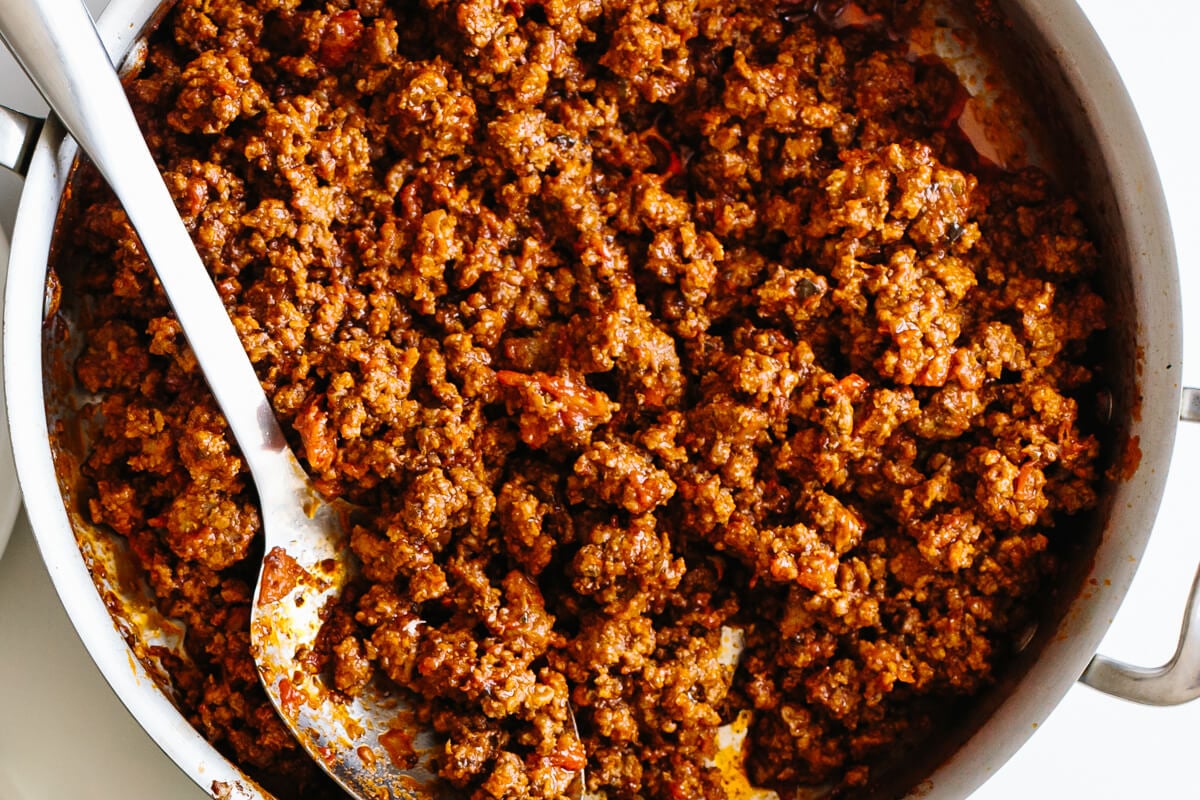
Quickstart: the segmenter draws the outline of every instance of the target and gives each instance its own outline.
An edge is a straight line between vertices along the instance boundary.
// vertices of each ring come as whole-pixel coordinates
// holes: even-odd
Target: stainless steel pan
[[[1094,558],[1070,576],[1070,589],[1049,612],[1007,680],[980,702],[980,713],[946,736],[941,753],[931,754],[923,780],[909,796],[935,800],[966,797],[1015,752],[1079,677],[1099,689],[1147,704],[1179,703],[1200,696],[1200,608],[1186,617],[1178,653],[1168,665],[1155,669],[1136,669],[1093,655],[1131,582],[1159,507],[1181,409],[1181,307],[1173,243],[1158,177],[1141,127],[1116,71],[1081,11],[1073,3],[1014,0],[1002,3],[1014,25],[1004,45],[1043,95],[1039,101],[1059,138],[1070,142],[1064,176],[1078,187],[1087,214],[1114,268],[1109,274],[1116,356],[1127,379],[1113,389],[1114,437],[1127,452],[1129,469],[1108,487],[1100,514]],[[266,794],[200,737],[171,703],[169,682],[152,661],[140,662],[130,644],[175,642],[172,622],[158,618],[134,584],[122,579],[120,544],[86,524],[74,508],[71,449],[52,450],[50,429],[70,414],[68,372],[53,368],[54,352],[46,347],[43,322],[47,302],[46,269],[58,208],[77,151],[55,120],[37,121],[0,108],[0,163],[26,176],[13,238],[3,314],[5,385],[16,462],[29,516],[58,593],[89,652],[121,700],[158,744],[197,784],[217,798],[265,798]],[[114,0],[100,19],[101,33],[115,61],[138,62],[140,33],[153,21],[160,0]],[[1183,418],[1200,420],[1200,392],[1183,390]],[[1200,603],[1194,588],[1190,607]]]

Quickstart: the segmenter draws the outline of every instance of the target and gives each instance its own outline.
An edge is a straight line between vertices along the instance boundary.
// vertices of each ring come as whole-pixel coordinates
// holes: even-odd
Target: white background
[[[206,796],[168,762],[122,709],[84,653],[50,587],[22,516],[6,557],[0,563],[0,800],[198,800]],[[1113,700],[1078,685],[1013,760],[971,798],[975,800],[1062,798],[1200,800],[1200,780],[1194,767],[1200,759],[1200,702],[1173,709],[1147,708]],[[1161,172],[1175,230],[1186,309],[1200,308],[1200,102],[1200,4],[1191,0],[1080,0],[1121,72],[1143,120]],[[1200,557],[1200,490],[1200,426],[1184,426],[1180,432],[1165,504],[1133,588],[1101,649],[1109,655],[1147,665],[1167,660],[1173,650],[1187,591]],[[41,107],[5,54],[0,52],[0,101],[31,112]],[[1200,328],[1189,324],[1186,335],[1185,384],[1200,383]],[[10,228],[19,180],[0,174],[0,225]]]

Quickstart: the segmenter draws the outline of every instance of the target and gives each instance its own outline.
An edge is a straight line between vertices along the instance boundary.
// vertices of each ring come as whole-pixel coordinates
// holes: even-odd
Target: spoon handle
[[[272,501],[295,503],[294,491],[287,484],[295,462],[226,309],[181,220],[142,135],[119,80],[86,9],[80,0],[0,0],[0,35],[60,120],[91,158],[120,201],[135,229],[252,473],[264,506]],[[275,487],[283,488],[284,498],[262,497],[264,491],[273,492]]]

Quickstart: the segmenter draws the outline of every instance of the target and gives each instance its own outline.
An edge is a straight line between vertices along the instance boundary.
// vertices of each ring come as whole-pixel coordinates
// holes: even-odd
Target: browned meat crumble
[[[908,57],[902,42],[871,26],[835,27],[813,2],[722,0],[178,0],[129,90],[173,194],[285,427],[322,491],[364,509],[351,539],[367,579],[332,610],[323,634],[322,666],[348,695],[378,677],[421,697],[420,717],[446,736],[440,774],[472,798],[557,797],[585,764],[588,787],[618,798],[724,798],[726,790],[711,764],[716,728],[750,709],[747,770],[755,785],[869,785],[883,757],[920,750],[946,708],[990,685],[1057,572],[1054,542],[1071,534],[1063,519],[1094,506],[1099,444],[1080,424],[1077,402],[1097,368],[1091,335],[1104,326],[1105,305],[1092,287],[1099,260],[1071,201],[1036,171],[1004,172],[973,157],[954,124],[962,92],[943,66]],[[85,463],[91,517],[127,539],[165,613],[186,623],[189,661],[172,664],[181,709],[205,737],[282,798],[339,796],[288,735],[261,691],[248,650],[249,601],[259,557],[260,517],[245,467],[121,210],[88,172],[74,191],[57,266],[68,290],[90,298],[76,375],[98,401],[104,424]],[[746,632],[737,670],[718,658],[723,627]]]

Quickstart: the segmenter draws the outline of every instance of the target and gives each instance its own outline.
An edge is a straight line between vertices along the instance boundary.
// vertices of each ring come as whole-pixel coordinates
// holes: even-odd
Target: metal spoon
[[[389,736],[413,734],[411,717],[398,699],[370,687],[360,698],[348,703],[298,664],[311,649],[321,622],[319,611],[358,570],[346,542],[341,517],[316,491],[288,445],[225,308],[185,228],[141,134],[118,79],[84,6],[77,0],[0,0],[0,34],[33,82],[112,187],[137,232],[252,475],[261,504],[266,556],[260,571],[251,620],[252,650],[266,693],[301,744],[348,792],[360,798],[414,798],[427,796],[434,777],[426,769],[400,770],[389,755]],[[419,731],[414,746],[419,754],[435,747],[432,731]]]

